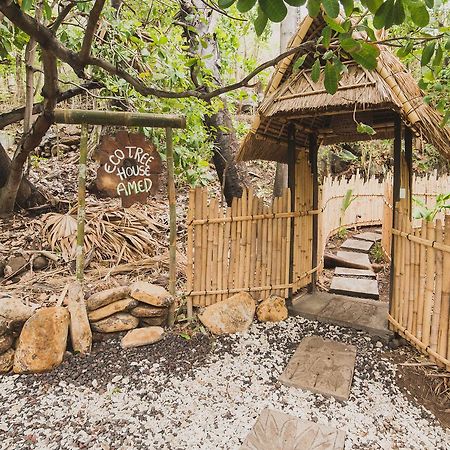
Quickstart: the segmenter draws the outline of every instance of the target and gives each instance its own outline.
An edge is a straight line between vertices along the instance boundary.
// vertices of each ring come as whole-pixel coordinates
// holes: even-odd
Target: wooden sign
[[[94,158],[101,163],[97,173],[96,186],[99,191],[110,197],[121,197],[123,207],[129,207],[136,202],[145,203],[149,195],[153,195],[158,189],[159,174],[161,173],[161,158],[154,145],[146,139],[144,135],[136,133],[132,134],[125,131],[120,131],[114,136],[104,136],[95,152]]]

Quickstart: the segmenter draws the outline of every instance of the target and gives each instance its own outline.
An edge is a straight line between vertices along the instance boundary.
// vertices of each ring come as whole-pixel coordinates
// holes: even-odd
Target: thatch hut
[[[319,146],[343,142],[394,138],[394,211],[401,211],[406,215],[411,215],[411,186],[412,144],[414,135],[433,145],[446,157],[450,158],[450,129],[439,126],[443,119],[438,112],[424,102],[422,93],[414,79],[401,62],[385,47],[380,45],[380,53],[376,70],[370,71],[363,68],[350,58],[346,61],[347,69],[339,83],[337,92],[333,95],[328,94],[324,87],[323,73],[316,83],[311,78],[311,70],[315,59],[305,47],[284,59],[276,68],[252,126],[238,153],[238,160],[245,161],[259,159],[289,163],[289,186],[291,190],[291,209],[297,212],[310,207],[309,216],[297,224],[295,218],[293,233],[302,233],[305,248],[291,250],[302,259],[306,253],[310,262],[310,270],[315,271],[320,264],[318,253],[320,237],[318,223],[320,219],[317,156]],[[316,18],[305,17],[289,46],[294,49],[303,43],[318,40],[326,23],[320,13]],[[358,132],[357,127],[358,123],[368,124],[376,131],[374,135]],[[299,71],[294,69],[296,60],[306,53],[306,58]],[[312,289],[315,282],[315,272],[309,281]]]

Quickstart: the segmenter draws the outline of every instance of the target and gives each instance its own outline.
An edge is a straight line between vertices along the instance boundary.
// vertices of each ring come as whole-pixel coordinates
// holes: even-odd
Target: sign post
[[[76,272],[77,281],[82,282],[84,270],[84,234],[85,212],[86,176],[88,125],[111,125],[133,127],[143,127],[166,128],[166,135],[168,178],[169,213],[170,221],[170,252],[169,275],[169,292],[174,297],[176,293],[176,196],[174,177],[173,142],[173,128],[186,128],[186,120],[184,116],[172,115],[162,115],[143,113],[115,112],[104,111],[56,109],[54,113],[55,123],[82,124],[80,148],[79,181],[78,194],[77,245]],[[130,184],[123,184],[122,190],[126,193],[143,193],[148,195],[152,187],[145,181],[146,167],[150,167],[144,152],[137,154],[136,150],[131,156],[144,166],[136,176],[144,175],[144,179],[130,180]],[[123,171],[117,175],[126,179],[128,171],[122,166]],[[174,317],[174,312],[172,308],[169,320],[169,325],[173,325]]]

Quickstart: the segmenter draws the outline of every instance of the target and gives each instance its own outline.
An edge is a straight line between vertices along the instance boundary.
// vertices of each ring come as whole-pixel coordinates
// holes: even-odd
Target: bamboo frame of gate
[[[449,328],[450,308],[450,215],[445,216],[444,220],[438,219],[433,223],[423,221],[419,227],[413,228],[407,214],[399,212],[397,216],[397,227],[391,231],[396,238],[393,245],[397,261],[395,265],[392,290],[393,294],[389,319],[392,328],[404,337],[422,352],[426,353],[440,365],[445,366],[450,372],[450,332]]]

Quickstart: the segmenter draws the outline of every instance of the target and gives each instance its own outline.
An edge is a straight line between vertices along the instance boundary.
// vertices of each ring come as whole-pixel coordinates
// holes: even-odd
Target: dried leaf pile
[[[111,205],[106,202],[89,199],[86,210],[86,220],[84,246],[89,259],[108,266],[124,263],[132,263],[164,253],[167,248],[166,226],[149,214],[155,209],[148,206],[136,205],[128,209],[118,208],[116,204]],[[46,214],[42,219],[44,237],[50,246],[51,250],[60,255],[66,263],[75,260],[77,228],[76,208],[72,208],[67,214],[53,213]]]

